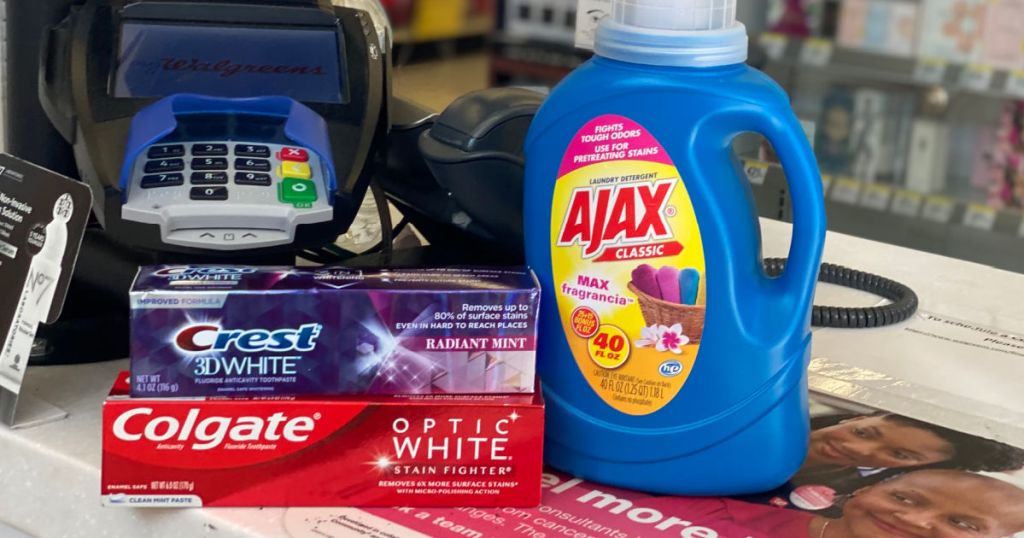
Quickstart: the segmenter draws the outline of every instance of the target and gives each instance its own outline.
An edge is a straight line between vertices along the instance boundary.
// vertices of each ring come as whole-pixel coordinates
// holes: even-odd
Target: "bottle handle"
[[[764,280],[763,287],[766,297],[762,307],[756,309],[755,319],[782,319],[787,326],[779,327],[777,323],[765,328],[771,333],[758,336],[769,341],[780,335],[798,334],[809,321],[814,290],[820,266],[826,223],[824,209],[822,184],[815,156],[799,122],[780,97],[781,106],[766,106],[761,103],[750,103],[719,110],[703,124],[698,135],[698,151],[721,155],[722,158],[733,159],[732,142],[739,134],[750,132],[761,134],[771,142],[785,170],[793,207],[793,231],[786,268],[779,277],[770,277],[762,266],[757,269]]]
[[[784,312],[792,312],[797,305],[807,305],[806,317],[810,315],[810,309],[819,272],[827,223],[823,200],[824,196],[821,177],[813,151],[800,123],[790,111],[780,115],[778,109],[770,111],[760,107],[744,107],[740,115],[749,129],[766,137],[779,157],[786,177],[793,209],[793,233],[785,270],[779,277],[772,279]],[[801,315],[793,320],[803,325],[807,320]]]

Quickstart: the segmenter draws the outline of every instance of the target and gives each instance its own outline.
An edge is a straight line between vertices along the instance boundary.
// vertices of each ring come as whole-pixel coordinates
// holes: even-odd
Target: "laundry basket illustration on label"
[[[648,326],[661,325],[670,327],[676,324],[680,324],[683,330],[683,334],[688,337],[691,344],[699,343],[703,332],[705,317],[706,305],[693,305],[673,303],[652,296],[640,290],[634,283],[630,282],[627,287],[636,297],[645,322]]]

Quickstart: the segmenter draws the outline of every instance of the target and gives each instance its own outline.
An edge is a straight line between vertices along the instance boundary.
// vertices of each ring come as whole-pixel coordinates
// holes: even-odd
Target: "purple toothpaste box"
[[[536,336],[540,289],[533,273],[527,268],[457,268],[365,271],[342,267],[312,268],[192,265],[174,266],[166,265],[141,268],[131,289],[131,392],[136,397],[171,397],[285,395],[475,393],[529,393],[534,391]]]

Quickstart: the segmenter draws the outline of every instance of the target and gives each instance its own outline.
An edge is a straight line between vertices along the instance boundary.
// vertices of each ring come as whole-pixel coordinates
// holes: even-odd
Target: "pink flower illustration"
[[[681,324],[676,324],[670,327],[663,325],[652,325],[641,329],[641,338],[634,343],[638,347],[654,347],[659,352],[664,352],[668,351],[677,355],[682,353],[682,348],[689,343],[689,338],[683,334]]]
[[[681,324],[676,324],[670,327],[659,326],[660,338],[655,348],[660,352],[669,351],[675,354],[682,354],[682,347],[689,343],[689,338],[682,334],[682,329]]]

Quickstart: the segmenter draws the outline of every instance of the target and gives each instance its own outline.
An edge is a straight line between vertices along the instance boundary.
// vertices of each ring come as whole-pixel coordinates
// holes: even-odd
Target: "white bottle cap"
[[[736,22],[736,0],[613,0],[612,17],[614,21],[625,25],[652,29],[694,31],[703,30],[719,30],[731,27]]]
[[[612,14],[600,22],[595,42],[595,51],[598,55],[633,63],[693,67],[709,67],[742,63],[747,59],[747,35],[744,25],[736,21],[736,0],[612,0]]]

